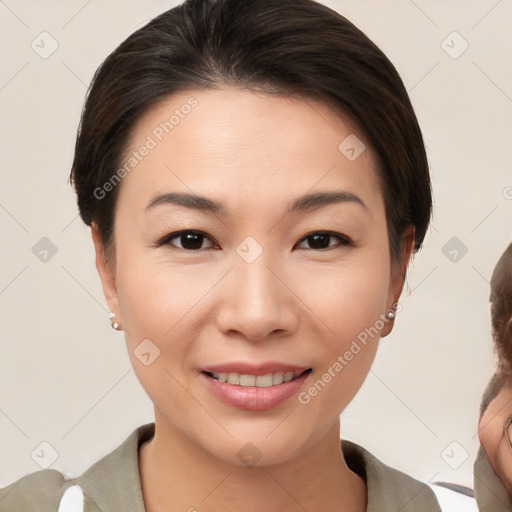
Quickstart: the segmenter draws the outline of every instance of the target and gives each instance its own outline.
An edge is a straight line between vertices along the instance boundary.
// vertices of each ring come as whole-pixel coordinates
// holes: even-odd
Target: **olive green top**
[[[57,512],[61,498],[67,488],[77,485],[81,487],[84,497],[84,512],[145,512],[138,463],[138,447],[145,441],[149,440],[154,434],[155,423],[148,423],[137,428],[118,447],[98,461],[77,478],[70,480],[58,471],[53,469],[42,470],[26,475],[7,487],[0,490],[0,512]],[[384,464],[362,447],[345,439],[341,444],[343,454],[349,468],[366,480],[368,496],[367,512],[441,512],[434,494],[428,486],[409,476]]]
[[[505,488],[491,467],[486,453],[483,447],[480,446],[473,468],[474,478],[474,490],[475,496],[478,506],[480,512],[512,512],[512,505],[509,500],[507,492]],[[0,511],[1,509],[1,501],[0,503]]]

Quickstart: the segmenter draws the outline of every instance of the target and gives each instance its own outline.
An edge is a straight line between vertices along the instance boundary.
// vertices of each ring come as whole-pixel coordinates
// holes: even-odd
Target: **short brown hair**
[[[512,381],[512,242],[504,252],[496,265],[491,278],[491,289],[490,298],[494,348],[498,358],[498,372],[503,373],[508,379]]]
[[[422,134],[405,87],[396,69],[380,49],[359,29],[337,12],[312,0],[188,0],[153,19],[122,42],[104,61],[94,75],[81,116],[70,180],[76,191],[81,218],[89,226],[93,221],[98,227],[108,261],[113,245],[114,208],[119,187],[115,187],[106,197],[98,199],[94,192],[112,177],[121,164],[134,124],[147,109],[174,93],[188,90],[209,89],[232,85],[256,91],[321,100],[355,122],[377,155],[379,176],[384,197],[391,258],[394,263],[399,260],[402,236],[408,225],[415,226],[415,251],[420,249],[430,220],[432,205],[430,174]]]

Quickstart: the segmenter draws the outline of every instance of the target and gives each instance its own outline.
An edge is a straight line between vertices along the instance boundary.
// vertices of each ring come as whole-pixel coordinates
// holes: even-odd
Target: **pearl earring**
[[[111,320],[111,327],[115,330],[122,330],[122,328],[120,324],[115,320],[115,313],[111,312],[109,313],[109,317]]]
[[[393,320],[395,317],[395,313],[392,311],[387,311],[386,316],[388,319]]]

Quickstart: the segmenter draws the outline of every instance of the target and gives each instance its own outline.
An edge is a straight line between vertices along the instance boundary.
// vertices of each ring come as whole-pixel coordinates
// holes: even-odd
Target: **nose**
[[[236,255],[233,269],[226,277],[219,292],[221,296],[217,319],[218,327],[224,334],[232,336],[236,333],[254,341],[258,341],[271,337],[278,337],[290,335],[296,330],[299,322],[299,307],[293,293],[293,288],[281,266],[275,264],[275,260],[269,261],[264,252],[255,261],[248,263],[242,258]]]

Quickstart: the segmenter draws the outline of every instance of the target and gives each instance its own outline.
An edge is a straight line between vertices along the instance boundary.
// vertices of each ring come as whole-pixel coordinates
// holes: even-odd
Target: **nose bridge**
[[[253,259],[254,249],[251,247],[247,253],[240,255],[238,250],[235,260],[234,277],[234,284],[237,291],[238,300],[242,302],[248,302],[243,307],[260,308],[265,305],[269,306],[274,302],[278,302],[278,295],[282,295],[279,289],[279,284],[274,274],[271,270],[273,263],[270,251],[262,251],[261,254]]]
[[[222,310],[220,314],[220,323],[223,330],[238,330],[251,339],[261,339],[276,330],[288,330],[293,328],[295,315],[292,310],[291,299],[291,294],[279,277],[279,268],[271,250],[266,250],[254,239],[248,237],[237,247],[233,257],[233,269],[227,281],[224,293]]]

